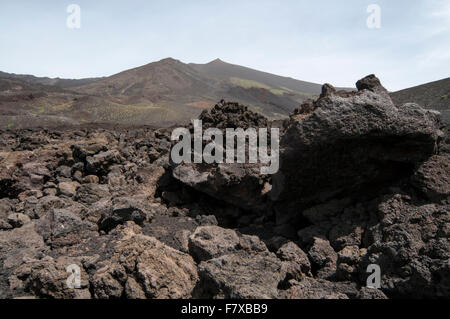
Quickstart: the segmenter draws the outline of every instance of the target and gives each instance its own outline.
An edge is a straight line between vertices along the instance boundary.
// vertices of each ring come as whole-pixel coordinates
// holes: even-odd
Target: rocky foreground
[[[2,131],[0,143],[0,298],[352,298],[450,298],[450,151],[437,112],[425,110],[416,104],[395,105],[376,77],[370,75],[357,83],[358,92],[339,92],[326,84],[319,99],[302,104],[283,125],[280,147],[280,171],[274,175],[261,175],[255,164],[173,164],[169,159],[171,131],[146,128],[114,129],[96,128]],[[234,103],[222,103],[200,116],[207,127],[261,127],[269,125],[265,119]],[[368,264],[378,264],[381,270],[381,289],[366,288]],[[73,290],[67,286],[67,267],[73,264],[81,268],[81,287]]]

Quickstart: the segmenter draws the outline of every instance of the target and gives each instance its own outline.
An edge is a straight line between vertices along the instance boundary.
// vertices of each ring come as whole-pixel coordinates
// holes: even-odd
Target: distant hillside
[[[49,90],[53,91],[58,90],[60,91],[60,88],[45,85],[36,83],[30,83],[19,79],[13,78],[4,78],[0,77],[0,91],[3,95],[8,94],[13,94],[19,92],[23,93],[26,92],[35,92],[39,91],[44,92]]]
[[[445,79],[429,83],[406,89],[397,92],[391,93],[391,95],[395,103],[400,104],[410,102],[414,102],[426,108],[437,110],[441,112],[444,121],[448,126],[450,123],[450,78]]]
[[[101,78],[72,79],[51,78],[45,77],[38,77],[31,75],[16,74],[3,72],[0,71],[0,78],[5,79],[20,80],[32,84],[39,84],[58,87],[61,88],[68,88],[82,85],[97,81],[101,79]]]

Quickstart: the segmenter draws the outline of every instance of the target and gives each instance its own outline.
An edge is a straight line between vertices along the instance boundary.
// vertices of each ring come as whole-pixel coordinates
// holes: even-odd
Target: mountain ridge
[[[53,86],[61,88],[68,88],[81,85],[100,80],[102,77],[75,79],[60,78],[58,77],[54,78],[48,77],[40,77],[29,74],[23,74],[9,73],[0,71],[0,78],[8,79],[21,80],[28,83],[35,84],[39,84]]]

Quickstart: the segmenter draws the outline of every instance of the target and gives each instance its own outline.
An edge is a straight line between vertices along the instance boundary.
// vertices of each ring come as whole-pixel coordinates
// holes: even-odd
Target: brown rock
[[[94,175],[88,175],[83,178],[83,183],[92,183],[97,184],[99,183],[99,179],[98,176]]]
[[[136,297],[143,297],[142,292],[144,292],[147,298],[155,298],[159,299],[174,298],[186,298],[190,297],[198,279],[197,269],[192,257],[165,245],[154,238],[143,235],[138,235],[131,233],[129,236],[118,242],[114,249],[114,254],[105,267],[98,271],[94,274],[93,289],[95,296],[99,298],[117,297],[122,295],[124,289],[128,293]],[[131,275],[134,280],[129,281]],[[137,282],[139,286],[135,285]]]
[[[79,183],[75,182],[62,182],[58,184],[58,189],[57,187],[58,193],[58,194],[70,197],[74,197],[76,194],[77,189],[80,185]]]
[[[283,261],[283,265],[285,266],[287,275],[286,280],[294,279],[299,280],[304,276],[311,276],[311,266],[306,253],[301,250],[296,244],[292,242],[288,242],[281,247],[277,252],[277,256]]]

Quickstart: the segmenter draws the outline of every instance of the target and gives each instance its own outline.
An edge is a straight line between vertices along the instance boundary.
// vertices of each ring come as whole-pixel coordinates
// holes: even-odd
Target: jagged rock
[[[99,182],[99,177],[95,175],[89,175],[82,178],[82,182],[85,183],[89,183],[98,184]]]
[[[358,246],[348,246],[339,251],[338,254],[338,262],[340,262],[350,264],[354,264],[358,262],[360,257],[360,250]]]
[[[74,202],[55,196],[50,196],[45,196],[39,199],[36,204],[31,205],[28,207],[24,207],[25,213],[29,216],[33,218],[40,218],[46,214],[49,210],[54,209],[64,208],[72,205]]]
[[[107,185],[101,184],[95,184],[91,183],[87,184],[84,184],[77,188],[76,199],[81,202],[84,203],[88,204],[92,204],[102,199],[102,198],[106,198],[110,197],[110,193]]]
[[[25,224],[29,222],[30,222],[31,218],[26,215],[21,213],[14,213],[8,216],[8,222],[13,228],[21,227]]]
[[[122,197],[120,198],[114,198],[113,203],[111,209],[103,211],[102,216],[99,222],[99,226],[101,230],[109,231],[118,225],[123,224],[127,221],[132,221],[141,226],[145,220],[150,220],[153,216],[150,206],[144,202],[140,200],[132,198],[126,197]]]
[[[308,116],[315,110],[314,101],[310,99],[309,99],[303,103],[293,111],[290,115],[290,119],[293,120],[299,120]],[[288,121],[285,122],[288,123]]]
[[[174,236],[174,240],[176,243],[176,249],[177,249],[185,253],[189,253],[189,238],[191,234],[191,231],[184,229],[176,232],[175,232]]]
[[[11,226],[11,224],[6,221],[7,220],[0,219],[0,230],[8,230],[13,228],[13,226]]]
[[[33,221],[26,224],[22,227],[4,231],[0,231],[0,265],[2,265],[0,269],[0,298],[10,298],[12,295],[9,285],[9,278],[12,274],[14,270],[18,268],[24,261],[24,260],[38,258],[48,251],[48,247],[46,247],[43,238],[35,230],[35,225]]]
[[[82,220],[76,212],[66,208],[67,209],[53,209],[40,219],[37,223],[37,231],[43,236],[44,240],[54,247],[70,246],[78,243],[83,239],[94,238],[96,235],[97,226],[91,223]]]
[[[63,165],[61,166],[59,166],[56,171],[59,176],[67,178],[71,178],[72,174],[71,173],[71,168],[67,166]]]
[[[108,173],[107,178],[108,187],[113,190],[119,190],[123,188],[126,184],[126,180],[122,171],[119,167],[115,166],[113,166],[109,169],[112,170]]]
[[[388,298],[381,290],[367,287],[362,287],[358,294],[357,300],[358,299],[388,299]]]
[[[378,213],[380,215],[381,239],[373,242],[368,246],[366,254],[362,256],[358,266],[358,272],[363,283],[366,279],[366,269],[369,264],[377,264],[381,270],[381,290],[389,296],[408,296],[417,298],[432,297],[442,297],[450,295],[450,266],[449,262],[450,254],[450,230],[448,226],[450,222],[450,205],[422,204],[414,204],[409,197],[400,195],[394,196],[387,196],[381,200]]]
[[[173,168],[173,177],[185,184],[199,191],[207,194],[213,197],[245,209],[262,212],[266,205],[264,198],[264,180],[268,178],[261,175],[259,165],[255,164],[236,164],[219,164],[206,170],[199,165],[191,164],[182,164]]]
[[[195,217],[197,223],[202,226],[217,226],[218,224],[218,222],[215,216],[213,215],[197,215],[196,218]]]
[[[247,235],[239,234],[240,236],[240,248],[249,252],[259,253],[263,253],[268,251],[268,250],[265,244],[258,236],[252,235]]]
[[[292,242],[288,242],[279,248],[276,254],[282,260],[283,264],[286,268],[287,280],[295,279],[296,280],[300,280],[304,275],[310,276],[311,266],[307,254],[300,249],[296,244]]]
[[[2,221],[7,224],[8,224],[7,221],[9,215],[14,212],[14,208],[15,206],[11,200],[7,198],[2,198],[4,199],[0,199],[0,221]]]
[[[71,258],[61,257],[56,260],[48,256],[38,260],[29,260],[15,270],[13,275],[10,279],[11,289],[17,294],[22,291],[25,293],[31,293],[42,298],[73,299],[90,299],[91,295],[88,289],[88,275],[80,265],[80,258]],[[80,287],[75,289],[68,286],[67,281],[71,274],[66,269],[71,265],[78,265],[80,272]]]
[[[189,238],[189,246],[190,254],[195,257],[199,261],[201,261],[210,259],[234,252],[237,250],[240,242],[239,237],[236,232],[230,229],[226,229],[216,226],[202,226],[197,228],[193,234]]]
[[[199,226],[189,238],[189,251],[191,255],[199,261],[207,260],[228,254],[236,252],[240,250],[245,250],[251,252],[267,252],[267,249],[264,243],[256,236],[242,235],[230,229],[226,229],[216,226]]]
[[[332,246],[335,250],[338,250],[348,246],[352,246],[354,245],[359,246],[362,241],[362,236],[364,231],[363,227],[360,226],[356,223],[347,224],[341,223],[336,223],[330,230],[329,235],[329,239]]]
[[[327,83],[322,86],[322,88],[320,98],[323,98],[331,95],[336,94],[337,90],[330,84]]]
[[[57,194],[57,189],[55,188],[47,188],[43,190],[43,195],[46,196],[56,196]]]
[[[117,150],[111,150],[104,152],[91,156],[86,157],[86,171],[91,174],[96,175],[103,175],[107,174],[110,166],[114,164],[118,164],[124,161],[124,160],[120,154]]]
[[[113,264],[99,269],[92,277],[91,281],[91,285],[94,290],[94,298],[101,299],[117,299],[122,297],[124,291],[123,283],[127,280],[125,269],[119,265]]]
[[[118,242],[114,249],[114,253],[111,259],[105,262],[105,266],[99,269],[93,276],[91,282],[95,298],[120,298],[124,293],[141,297],[162,299],[171,298],[186,298],[191,297],[192,292],[198,280],[196,265],[190,256],[167,246],[152,237],[133,233]]]
[[[94,144],[75,144],[71,146],[73,153],[73,158],[82,162],[86,160],[86,157],[91,156],[92,156],[103,151],[107,151],[107,147],[104,145],[96,143],[92,143]]]
[[[415,186],[426,195],[428,199],[437,202],[450,196],[450,161],[449,157],[436,155],[431,157],[428,161],[424,162],[416,171],[412,179],[413,186]]]
[[[304,277],[300,282],[294,281],[289,289],[282,294],[282,298],[289,299],[352,299],[358,297],[358,291],[356,285],[348,282],[331,282],[326,280]]]
[[[132,276],[128,277],[126,282],[124,292],[126,297],[130,299],[145,299],[146,297],[145,293],[141,286]]]
[[[73,173],[73,180],[74,180],[79,183],[83,183],[83,173],[80,171],[78,170]]]
[[[19,200],[24,201],[28,198],[31,197],[33,197],[37,199],[42,197],[43,195],[43,193],[39,190],[31,189],[33,190],[27,190],[19,194],[18,197]]]
[[[77,188],[81,185],[77,182],[59,182],[57,190],[58,194],[70,197],[74,197],[76,195],[77,191]]]
[[[47,167],[48,162],[53,156],[52,152],[46,150],[38,154],[34,154],[32,151],[0,153],[4,155],[4,159],[0,161],[0,197],[17,198],[18,195],[28,190],[41,190],[46,181],[47,181],[52,177],[50,171]]]
[[[356,86],[359,92],[360,91],[367,90],[378,93],[381,95],[385,96],[389,93],[388,92],[381,84],[380,80],[373,74],[371,74],[362,79],[357,81]]]
[[[419,105],[411,104],[396,107],[376,77],[370,76],[358,82],[359,92],[341,94],[329,89],[325,90],[327,94],[314,102],[314,111],[307,116],[299,119],[291,119],[280,142],[280,170],[273,178],[272,199],[279,201],[277,207],[286,213],[294,213],[300,207],[316,202],[323,202],[344,195],[357,195],[365,189],[377,189],[411,174],[415,165],[426,160],[437,150],[436,144],[441,137],[438,113],[422,109]]]
[[[269,185],[268,181],[269,177],[261,174],[261,163],[250,164],[246,163],[224,163],[211,165],[183,163],[177,165],[172,162],[172,174],[174,178],[191,187],[198,191],[203,192],[213,197],[245,209],[259,212],[263,211],[267,204],[265,200]],[[203,125],[203,130],[212,127],[224,130],[227,128],[242,128],[242,129],[263,127],[268,128],[269,124],[266,118],[256,113],[250,111],[245,107],[236,103],[229,103],[222,101],[209,111],[205,110],[199,117]],[[190,129],[193,129],[191,124]]]
[[[320,268],[324,267],[328,264],[332,265],[336,264],[337,258],[337,254],[331,246],[327,240],[315,237],[312,245],[308,252],[308,256],[312,262]]]
[[[237,103],[221,101],[210,110],[204,110],[198,118],[202,121],[205,128],[213,127],[221,129],[232,128],[241,128],[246,129],[250,127],[267,127],[268,122],[265,117],[256,113],[249,111],[248,108]]]
[[[23,164],[21,168],[23,172],[24,175],[28,175],[30,178],[32,184],[42,184],[45,180],[50,178],[51,174],[48,168],[46,167],[45,162],[35,161],[37,162],[30,162]]]
[[[148,236],[154,237],[165,244],[173,248],[184,252],[188,252],[188,238],[194,231],[198,225],[192,218],[182,215],[178,216],[168,215],[170,210],[165,210],[161,208],[165,206],[154,206],[153,208],[155,216],[151,223],[145,225],[142,230],[143,233]]]
[[[80,216],[85,220],[95,224],[98,224],[103,215],[104,216],[111,214],[110,213],[112,208],[112,204],[110,199],[109,197],[100,200],[94,203],[89,205],[84,211],[80,212]]]
[[[357,275],[358,268],[357,265],[362,255],[366,254],[366,248],[361,252],[358,246],[346,246],[342,250],[338,252],[336,275],[340,280],[353,280]]]
[[[285,271],[280,260],[272,253],[267,253],[252,254],[246,251],[238,251],[238,252],[201,262],[198,269],[200,277],[202,281],[202,288],[205,294],[212,297],[231,298],[257,299],[276,298],[278,295],[277,285],[285,278]]]

